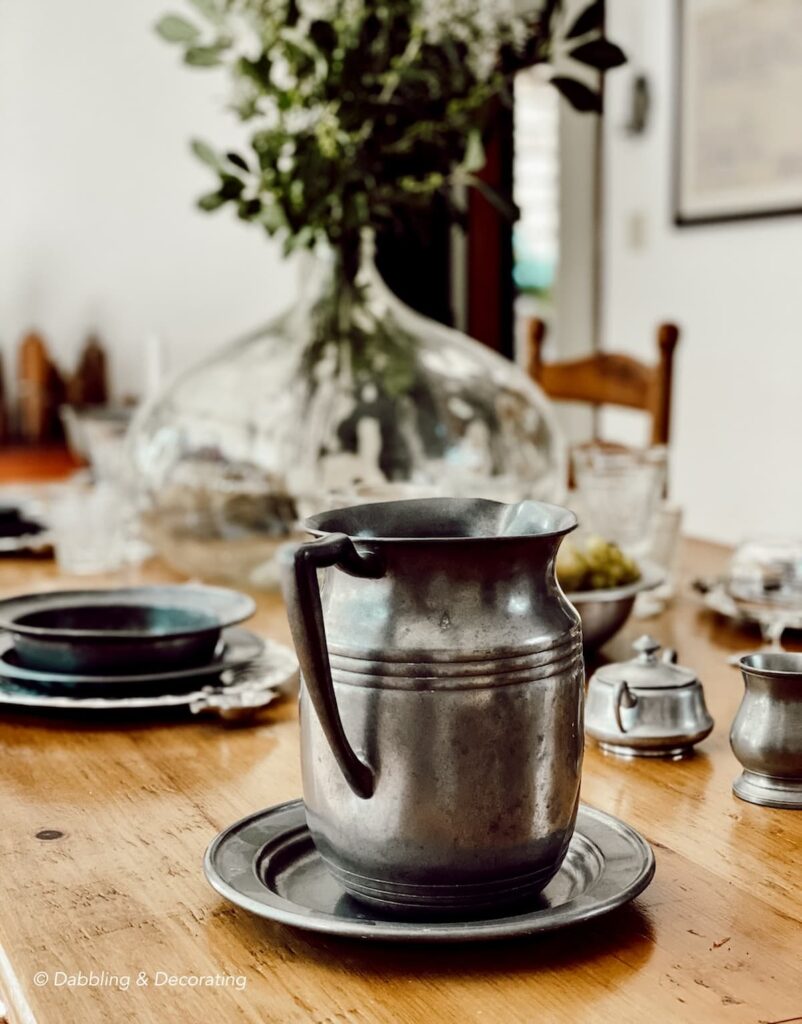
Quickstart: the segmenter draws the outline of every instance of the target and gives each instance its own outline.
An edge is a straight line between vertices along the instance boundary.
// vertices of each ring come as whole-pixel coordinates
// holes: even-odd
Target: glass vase
[[[512,501],[528,497],[558,501],[565,481],[565,450],[543,393],[516,365],[461,333],[414,312],[389,291],[375,267],[369,238],[354,250],[318,250],[304,268],[302,293],[293,307],[260,330],[224,348],[183,375],[138,413],[130,434],[131,451],[140,484],[148,536],[169,564],[191,575],[257,587],[277,584],[276,548],[297,532],[298,519],[322,509],[369,501],[421,496],[477,496]]]

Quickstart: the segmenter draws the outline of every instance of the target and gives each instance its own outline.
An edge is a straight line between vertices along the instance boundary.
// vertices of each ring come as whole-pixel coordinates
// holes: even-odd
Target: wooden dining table
[[[702,679],[715,728],[693,756],[680,761],[614,759],[587,744],[581,799],[634,825],[652,845],[656,859],[655,880],[633,903],[593,922],[541,936],[470,945],[422,946],[365,942],[307,933],[257,918],[225,902],[206,882],[202,869],[203,851],[219,831],[250,812],[301,796],[297,704],[292,698],[270,706],[253,722],[232,727],[210,717],[103,722],[4,713],[0,719],[0,873],[0,991],[5,1019],[16,1024],[145,1024],[222,1022],[346,1024],[564,1022],[727,1022],[753,1024],[802,1021],[802,814],[743,803],[730,790],[739,768],[729,748],[728,731],[744,690],[739,672],[727,663],[727,656],[760,640],[705,610],[687,585],[691,576],[721,571],[728,552],[707,542],[683,542],[676,598],[667,610],[650,620],[633,619],[603,653],[610,658],[628,657],[632,640],[648,630]],[[61,579],[51,561],[0,561],[0,593],[85,585],[84,579]],[[290,642],[281,598],[262,594],[252,628],[268,637]],[[164,566],[149,563],[124,582],[176,579]]]

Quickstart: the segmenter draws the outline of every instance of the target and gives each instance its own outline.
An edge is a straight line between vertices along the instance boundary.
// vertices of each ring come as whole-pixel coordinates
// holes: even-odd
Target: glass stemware
[[[667,450],[663,445],[641,449],[593,444],[575,447],[571,452],[572,466],[577,495],[581,508],[583,525],[606,540],[616,542],[621,548],[634,555],[642,557],[647,554],[654,521],[665,487],[667,464]]]

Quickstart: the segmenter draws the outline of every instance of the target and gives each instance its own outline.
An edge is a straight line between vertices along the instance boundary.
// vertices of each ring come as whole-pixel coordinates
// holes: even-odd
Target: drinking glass
[[[58,566],[62,573],[80,575],[110,572],[121,568],[125,555],[125,545],[123,504],[118,489],[110,484],[103,483],[92,486],[70,486],[53,498],[48,516]]]
[[[654,521],[665,487],[667,467],[667,449],[663,446],[654,446],[646,449],[585,445],[572,449],[573,474],[584,526],[590,531],[618,544],[622,549],[641,557],[648,552]]]

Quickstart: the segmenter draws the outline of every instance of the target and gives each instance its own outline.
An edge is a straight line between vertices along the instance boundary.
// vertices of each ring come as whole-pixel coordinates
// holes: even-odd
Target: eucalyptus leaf
[[[603,28],[605,8],[605,0],[593,0],[578,16],[566,34],[566,39],[572,39]]]
[[[221,186],[219,192],[220,196],[226,200],[234,200],[239,201],[245,184],[239,179],[230,175],[224,174],[221,179]]]
[[[484,167],[486,160],[486,156],[484,146],[482,140],[481,133],[478,128],[470,132],[468,138],[465,155],[462,165],[463,170],[470,174],[480,171]]]
[[[197,10],[209,20],[216,24],[220,23],[222,15],[221,7],[220,3],[215,0],[188,0]]]
[[[249,171],[248,163],[238,154],[234,152],[228,152],[226,155],[226,159],[231,163],[245,171]]]
[[[192,23],[177,15],[169,14],[161,18],[155,26],[157,33],[168,42],[179,43],[193,43],[200,35],[200,31]]]
[[[216,152],[210,145],[202,140],[195,139],[190,142],[191,149],[197,158],[211,167],[216,171],[221,171],[223,161],[221,155]]]
[[[193,46],[186,50],[184,57],[185,63],[191,66],[202,67],[209,67],[219,65],[221,62],[222,47],[218,46],[209,46],[205,47]]]
[[[217,152],[209,145],[201,140],[193,140],[191,144],[192,151],[196,157],[216,172],[224,182],[229,180],[236,181],[238,188],[237,197],[244,187],[244,183],[239,176],[242,169],[249,173],[249,169],[243,160],[235,154],[221,154]],[[223,189],[222,193],[231,199],[232,193]]]
[[[280,209],[274,203],[269,205],[264,205],[257,218],[264,226],[268,233],[273,234],[286,226],[286,221]]]
[[[606,71],[626,63],[626,57],[618,46],[604,39],[599,38],[582,43],[569,52],[569,56],[576,60],[601,71]]]
[[[577,80],[562,76],[555,76],[550,79],[551,84],[562,94],[578,112],[601,112],[601,98],[599,94]]]
[[[201,196],[197,201],[197,206],[205,212],[211,212],[219,208],[225,204],[226,200],[217,192],[213,192]]]
[[[331,22],[319,19],[312,22],[309,28],[309,35],[313,42],[319,49],[325,53],[330,53],[335,49],[338,40],[337,33]]]
[[[243,220],[252,220],[257,218],[261,212],[262,204],[258,198],[251,198],[253,199],[240,200],[238,206],[238,217]]]
[[[251,61],[245,58],[240,58],[237,67],[237,72],[243,77],[251,80],[258,89],[268,91],[272,88],[270,73],[271,64],[269,58],[263,53],[257,61]]]

